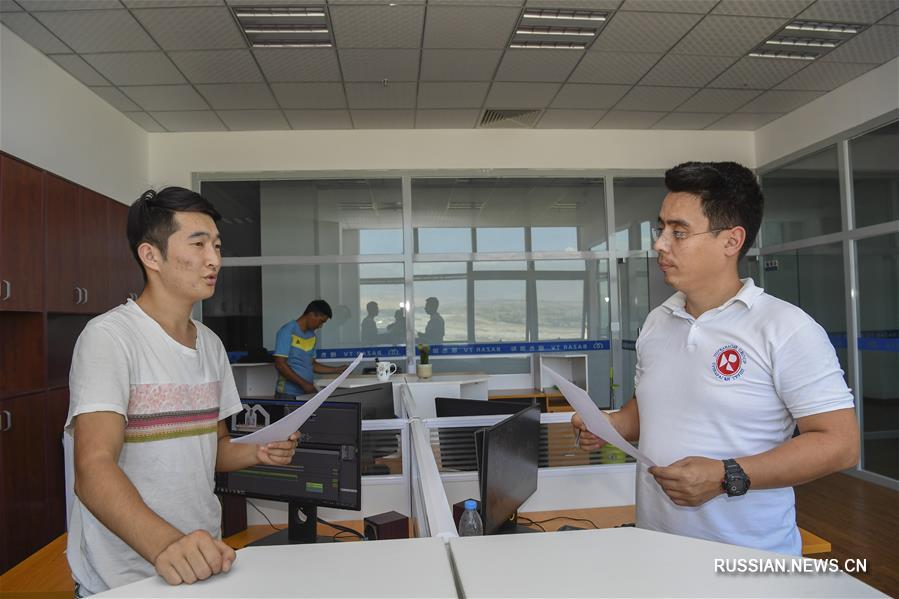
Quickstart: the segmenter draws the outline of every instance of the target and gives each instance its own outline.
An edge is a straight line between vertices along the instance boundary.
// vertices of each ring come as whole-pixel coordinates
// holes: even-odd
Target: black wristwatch
[[[742,496],[750,489],[751,482],[749,478],[737,462],[733,459],[727,459],[723,461],[725,468],[725,473],[722,482],[722,487],[729,497]]]

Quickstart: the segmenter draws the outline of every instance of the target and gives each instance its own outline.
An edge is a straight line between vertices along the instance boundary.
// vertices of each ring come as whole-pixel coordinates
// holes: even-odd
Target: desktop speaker
[[[409,521],[407,517],[394,511],[384,513],[364,518],[364,534],[370,540],[377,540],[409,538]]]
[[[465,510],[464,506],[465,500],[461,500],[463,501],[458,502],[453,505],[453,517],[455,524],[458,529],[460,519]],[[478,500],[474,500],[477,505],[477,509],[480,515],[480,503]]]

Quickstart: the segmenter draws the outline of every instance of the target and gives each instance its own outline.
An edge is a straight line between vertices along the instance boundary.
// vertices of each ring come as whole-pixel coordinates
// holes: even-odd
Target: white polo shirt
[[[749,279],[744,279],[742,289],[734,298],[694,319],[685,309],[685,294],[678,292],[649,314],[636,344],[637,358],[635,385],[640,421],[640,448],[659,465],[668,465],[689,455],[723,459],[760,454],[782,444],[791,437],[797,418],[854,406],[853,397],[844,380],[837,356],[824,330],[813,319],[797,307],[766,294]],[[679,507],[672,502],[645,468],[638,465],[636,491],[638,527],[796,555],[801,554],[801,539],[796,524],[793,488],[750,490],[745,496],[729,498],[722,493],[699,507]]]

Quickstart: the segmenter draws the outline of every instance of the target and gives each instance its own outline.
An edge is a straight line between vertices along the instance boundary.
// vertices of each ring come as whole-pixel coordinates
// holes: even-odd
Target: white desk
[[[784,558],[777,554],[632,528],[547,533],[458,538],[451,539],[450,545],[465,597],[596,597],[605,596],[628,597],[734,597],[884,597],[877,590],[846,574],[780,574],[715,574],[714,558]]]
[[[96,595],[102,597],[310,597],[334,598],[339,597],[453,598],[457,596],[445,546],[440,539],[395,540],[267,547],[251,547],[239,550],[232,571],[192,585],[169,586],[160,577],[153,577]]]

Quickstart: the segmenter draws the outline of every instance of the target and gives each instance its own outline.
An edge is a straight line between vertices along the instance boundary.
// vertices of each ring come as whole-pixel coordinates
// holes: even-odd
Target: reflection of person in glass
[[[402,344],[405,337],[406,321],[405,310],[401,308],[395,311],[394,316],[395,320],[387,326],[387,336],[390,342]]]
[[[276,368],[279,374],[275,395],[276,398],[287,398],[308,393],[316,392],[313,382],[313,373],[342,373],[348,365],[336,366],[328,366],[317,362],[314,358],[318,339],[315,334],[332,316],[332,310],[328,303],[323,300],[313,300],[300,317],[285,324],[277,332],[274,355]]]
[[[361,325],[360,337],[363,344],[369,345],[378,343],[378,330],[375,318],[379,312],[379,307],[377,302],[371,301],[366,305],[367,317],[362,320]]]
[[[426,326],[424,333],[420,333],[418,337],[418,343],[435,344],[439,344],[443,343],[445,332],[445,326],[443,317],[438,314],[439,300],[435,297],[430,297],[426,299],[425,308],[425,312],[431,316]]]

